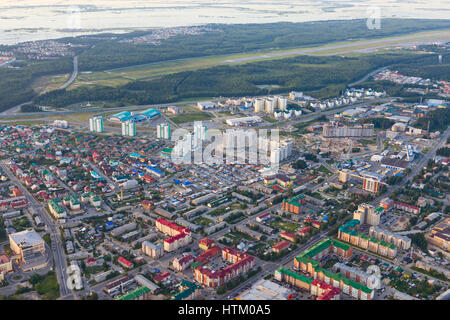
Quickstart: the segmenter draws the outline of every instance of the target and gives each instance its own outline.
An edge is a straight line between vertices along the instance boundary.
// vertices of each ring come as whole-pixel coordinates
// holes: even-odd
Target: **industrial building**
[[[137,123],[149,120],[152,120],[156,118],[161,114],[158,110],[151,108],[138,113],[127,111],[123,111],[114,115],[109,118],[109,121],[121,123],[126,121],[130,121],[130,120]]]
[[[368,137],[372,137],[374,134],[374,124],[365,124],[358,126],[350,127],[345,125],[341,125],[337,122],[331,122],[323,125],[323,138],[336,138],[353,137],[357,138]]]
[[[275,283],[269,280],[260,279],[249,289],[240,294],[235,300],[289,300],[292,296],[294,292],[291,290]]]
[[[258,116],[249,116],[251,117],[246,117],[230,119],[227,119],[226,122],[229,126],[250,126],[262,122],[262,119]]]
[[[217,104],[213,102],[209,101],[204,101],[200,102],[197,102],[197,108],[202,111],[204,110],[208,110],[217,108]]]
[[[69,125],[68,121],[64,120],[56,120],[53,122],[53,126],[54,126],[58,128],[63,128],[65,129],[69,127]]]

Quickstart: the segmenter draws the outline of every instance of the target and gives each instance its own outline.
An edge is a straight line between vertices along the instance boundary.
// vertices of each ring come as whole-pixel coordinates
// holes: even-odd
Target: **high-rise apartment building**
[[[103,117],[101,116],[96,116],[89,118],[89,130],[92,132],[96,132],[100,133],[104,131],[103,124]]]

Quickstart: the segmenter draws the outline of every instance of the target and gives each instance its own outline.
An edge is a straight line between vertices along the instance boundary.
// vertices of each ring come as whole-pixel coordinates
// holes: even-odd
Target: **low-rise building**
[[[7,255],[3,254],[1,255],[0,256],[0,281],[3,281],[4,279],[5,274],[13,271],[12,261],[11,260]]]
[[[162,244],[155,244],[148,241],[144,241],[142,244],[142,252],[147,255],[155,259],[157,259],[164,254],[164,249]]]
[[[223,259],[233,264],[219,270],[212,270],[204,266],[200,265],[195,268],[195,280],[199,283],[207,287],[216,288],[224,284],[230,280],[248,272],[253,268],[255,261],[254,257],[247,254],[231,248],[227,247],[222,249],[222,255]]]
[[[272,251],[276,253],[280,253],[288,248],[291,244],[287,241],[283,240],[272,247]]]
[[[15,254],[20,256],[21,267],[24,271],[28,271],[37,270],[43,268],[47,266],[47,262],[45,244],[44,240],[40,236],[39,234],[32,229],[28,229],[23,231],[15,233],[9,235],[10,248]]]
[[[249,289],[240,294],[235,300],[289,300],[294,294],[293,290],[284,287],[269,280],[260,279]]]
[[[172,265],[176,271],[183,271],[187,269],[193,262],[194,260],[194,256],[190,255],[184,255],[183,257],[179,258],[178,257],[174,259],[173,258]]]

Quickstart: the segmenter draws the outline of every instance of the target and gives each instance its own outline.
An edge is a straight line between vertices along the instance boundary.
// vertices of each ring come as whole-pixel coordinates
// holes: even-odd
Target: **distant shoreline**
[[[244,2],[203,0],[190,3],[171,0],[154,0],[150,2],[143,0],[137,0],[130,4],[125,1],[93,1],[88,4],[72,4],[68,1],[61,1],[57,4],[45,1],[38,4],[31,0],[23,0],[19,3],[10,0],[0,5],[0,45],[13,45],[29,41],[52,40],[63,38],[108,33],[123,33],[139,30],[146,30],[154,28],[196,26],[212,23],[223,24],[261,24],[283,22],[297,23],[302,22],[368,19],[370,15],[368,9],[373,5],[370,0],[364,0],[339,4],[325,2],[303,3],[293,0],[288,0],[281,2],[250,0]],[[381,9],[382,19],[392,18],[403,19],[447,19],[450,8],[450,4],[439,3],[439,9],[431,5],[428,0],[418,0],[413,3],[399,3],[394,8],[385,0],[376,4]],[[76,13],[82,23],[78,30],[71,31],[70,22]]]

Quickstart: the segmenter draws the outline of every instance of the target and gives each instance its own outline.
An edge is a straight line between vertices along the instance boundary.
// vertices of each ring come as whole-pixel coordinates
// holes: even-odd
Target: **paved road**
[[[227,63],[239,63],[254,60],[287,56],[298,55],[324,52],[336,49],[342,49],[355,47],[355,48],[348,50],[338,52],[326,53],[323,55],[335,55],[343,53],[356,52],[371,50],[393,46],[409,46],[415,43],[431,42],[437,39],[441,40],[450,38],[446,32],[435,33],[436,39],[431,39],[419,40],[425,36],[418,35],[404,36],[387,39],[369,40],[368,41],[354,42],[345,44],[313,48],[304,49],[293,51],[289,51],[270,54],[264,54],[256,56],[247,57],[235,59],[225,60],[222,62]],[[361,48],[361,46],[372,44],[380,44],[380,45],[367,48]],[[387,42],[393,42],[390,44]]]
[[[67,82],[62,85],[62,86],[58,88],[58,90],[62,90],[65,89],[70,85],[71,85],[76,78],[78,74],[78,58],[76,55],[73,60],[73,72],[71,76]]]
[[[400,183],[396,185],[391,187],[387,192],[376,198],[372,202],[372,204],[376,204],[382,199],[390,196],[393,192],[398,190],[403,187],[406,183],[411,181],[420,171],[427,164],[428,160],[432,158],[435,154],[437,150],[445,144],[450,134],[450,126],[441,136],[438,141],[429,151],[426,155],[425,155],[416,163],[411,171],[408,176],[404,177],[404,178]]]
[[[66,89],[69,85],[71,85],[76,78],[78,74],[78,58],[76,55],[73,60],[73,72],[69,80],[64,84],[60,87],[59,86],[58,90]],[[22,106],[25,105],[32,104],[32,101],[28,101],[11,108],[4,111],[0,113],[0,117],[8,116],[12,116],[16,113],[20,112]],[[21,113],[17,116],[22,116],[27,115],[26,113]]]
[[[29,101],[25,102],[16,106],[6,110],[0,113],[0,117],[7,117],[12,116],[16,113],[20,112],[22,106],[25,105],[32,104],[32,101]]]
[[[372,76],[378,73],[383,70],[387,69],[387,67],[381,67],[369,73],[365,76],[359,80],[355,82],[349,84],[346,86],[350,87],[354,86],[365,81]]]

